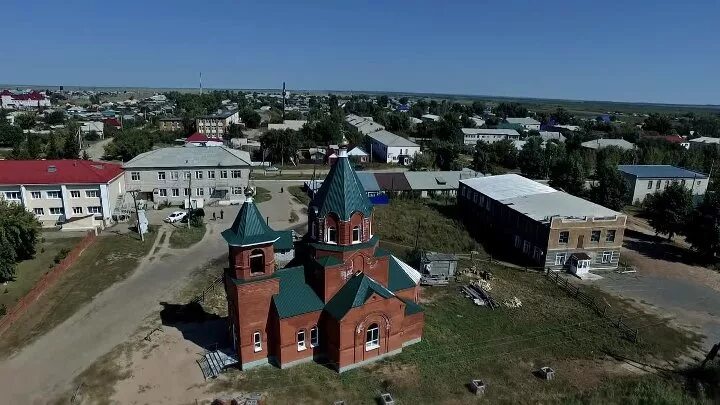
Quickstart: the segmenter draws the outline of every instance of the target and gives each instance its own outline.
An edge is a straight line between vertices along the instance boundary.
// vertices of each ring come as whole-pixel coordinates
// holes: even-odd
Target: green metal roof
[[[417,313],[423,312],[423,310],[421,306],[416,303],[412,301],[407,299],[401,298],[402,301],[406,304],[405,311],[405,315],[411,315]]]
[[[389,264],[388,285],[388,289],[391,291],[396,291],[414,287],[417,285],[415,283],[402,268],[393,256],[388,259]]]
[[[288,251],[294,248],[293,239],[293,235],[292,231],[279,231],[275,233],[279,238],[274,244],[274,249],[276,252],[281,251]]]
[[[314,260],[323,267],[335,266],[338,265],[342,264],[342,261],[333,256],[327,255],[329,256],[325,256],[318,258]]]
[[[393,293],[364,274],[360,273],[351,278],[333,297],[325,306],[326,311],[337,320],[341,319],[353,308],[361,306],[375,293],[384,298],[394,297]]]
[[[228,244],[235,246],[243,246],[276,241],[281,236],[269,227],[254,203],[246,201],[241,208],[232,226],[228,229],[222,232],[222,235]]]
[[[368,198],[364,189],[357,175],[349,163],[347,157],[339,157],[331,168],[321,187],[316,194],[310,205],[318,208],[318,216],[323,217],[332,212],[339,216],[340,220],[347,221],[353,213],[357,211],[363,213],[366,217],[370,215],[372,210],[372,204]]]
[[[306,282],[304,268],[301,266],[297,267],[287,268],[276,271],[273,276],[280,279],[279,293],[273,296],[273,302],[281,319],[287,318],[303,314],[322,310],[324,305],[322,301],[311,287]]]

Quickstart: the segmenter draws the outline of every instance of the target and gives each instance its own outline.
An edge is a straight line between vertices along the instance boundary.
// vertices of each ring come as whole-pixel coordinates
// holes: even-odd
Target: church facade
[[[269,363],[282,368],[313,360],[327,364],[342,372],[400,352],[405,346],[421,341],[425,316],[418,302],[420,273],[377,245],[380,239],[373,232],[373,207],[347,157],[347,149],[343,147],[322,186],[310,204],[308,212],[308,232],[295,246],[295,257],[286,267],[278,269],[274,257],[277,247],[287,244],[289,231],[280,232],[270,229],[249,195],[231,228],[222,233],[229,246],[229,266],[223,275],[228,304],[230,336],[242,370]]]

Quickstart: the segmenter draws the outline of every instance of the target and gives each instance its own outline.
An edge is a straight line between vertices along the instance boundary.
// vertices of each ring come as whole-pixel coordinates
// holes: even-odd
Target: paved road
[[[100,357],[128,339],[151,313],[160,309],[159,303],[164,300],[171,300],[174,292],[185,284],[189,275],[196,269],[212,260],[227,255],[227,246],[220,234],[233,220],[238,207],[225,208],[225,220],[208,221],[208,230],[202,241],[189,249],[176,251],[163,246],[153,255],[146,257],[131,276],[104,291],[70,318],[10,358],[0,364],[0,390],[3,403],[45,403],[54,395],[66,391],[74,378]],[[270,216],[270,223],[280,229],[290,226],[303,228],[300,223],[289,224],[289,210],[292,203],[289,193],[273,194],[273,200],[258,205],[264,215]],[[167,232],[172,230],[164,226],[160,232]]]

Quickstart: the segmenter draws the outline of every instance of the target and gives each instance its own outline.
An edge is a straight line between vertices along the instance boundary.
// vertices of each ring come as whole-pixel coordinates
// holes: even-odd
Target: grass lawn
[[[623,302],[610,296],[603,295],[614,310],[623,312],[629,323],[640,329],[640,343],[631,343],[589,310],[537,273],[528,273],[492,266],[495,278],[491,283],[494,296],[499,302],[517,296],[523,307],[491,310],[477,306],[458,292],[457,286],[428,288],[422,292],[426,321],[423,341],[406,348],[400,355],[339,375],[323,365],[311,363],[282,370],[271,367],[263,367],[245,372],[232,370],[211,383],[211,390],[222,391],[230,390],[259,391],[269,394],[269,403],[290,404],[302,399],[302,403],[327,403],[341,398],[348,403],[372,403],[380,392],[390,391],[398,403],[477,403],[476,399],[464,385],[473,378],[485,379],[488,389],[484,399],[490,402],[525,403],[591,400],[599,404],[608,397],[631,394],[633,399],[653,398],[646,402],[661,401],[671,393],[673,398],[688,399],[677,382],[657,377],[636,377],[610,356],[621,356],[645,362],[657,362],[673,359],[695,342],[694,338],[672,329],[656,317],[636,312]],[[556,370],[556,379],[547,383],[534,376],[533,371],[546,364]],[[648,384],[655,389],[651,391],[642,390]]]
[[[62,249],[72,250],[82,238],[78,237],[72,237],[66,238],[62,238],[44,239],[38,244],[35,257],[31,259],[20,262],[17,267],[16,275],[16,279],[10,282],[2,288],[2,294],[0,294],[0,305],[5,305],[8,310],[36,284],[37,280],[50,270],[55,265],[54,258]]]
[[[447,253],[468,253],[473,250],[483,252],[482,247],[472,238],[456,215],[456,205],[452,203],[448,205],[430,200],[413,200],[393,199],[387,206],[375,206],[374,223],[374,230],[380,237],[382,247],[392,251],[403,256],[413,248],[417,242],[417,248]]]
[[[307,180],[311,179],[313,174],[312,171],[304,172],[288,174],[278,174],[280,173],[264,175],[262,172],[252,172],[250,175],[250,179],[261,180]],[[321,179],[325,177],[325,174],[317,175],[316,173],[316,178]]]
[[[253,201],[258,204],[264,202],[269,201],[272,197],[272,196],[269,190],[262,187],[256,187],[255,191],[255,195],[253,197]]]
[[[201,240],[205,234],[206,228],[205,224],[203,222],[202,226],[193,226],[188,229],[187,224],[181,224],[174,228],[169,237],[169,247],[175,249],[183,249],[188,248]]]
[[[153,243],[156,233],[149,233],[144,243],[129,235],[111,235],[99,237],[94,244],[87,248],[77,261],[60,280],[35,303],[29,308],[29,313],[19,319],[0,339],[0,354],[4,355],[29,343],[68,318],[99,293],[113,284],[126,278],[136,267],[140,259],[148,253]]]
[[[288,186],[288,191],[295,199],[298,203],[304,206],[308,206],[310,202],[310,198],[307,193],[303,190],[302,186]]]

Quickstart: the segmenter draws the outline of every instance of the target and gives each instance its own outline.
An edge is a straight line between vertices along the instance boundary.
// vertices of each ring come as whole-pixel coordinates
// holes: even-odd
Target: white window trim
[[[62,199],[62,192],[60,191],[54,191],[50,190],[52,191],[47,191],[46,193],[48,199]],[[51,193],[58,193],[58,196],[56,197],[51,196],[50,192]]]
[[[31,198],[34,199],[42,199],[42,192],[38,191],[32,191],[31,194]]]
[[[361,228],[360,226],[356,226],[352,228],[352,243],[354,244],[361,243],[362,239],[362,233]],[[358,239],[355,239],[355,230],[357,230]]]
[[[603,251],[601,258],[601,263],[602,263],[606,264],[611,262],[612,260],[612,251]],[[606,259],[607,256],[607,261]]]
[[[329,244],[337,244],[338,236],[338,231],[336,227],[328,227],[326,234],[326,242]],[[334,230],[335,236],[335,241],[332,240],[330,236],[330,231],[333,230]]]
[[[555,265],[564,265],[567,258],[566,253],[556,253],[555,258]],[[559,259],[563,258],[562,259],[562,260]]]
[[[380,335],[379,332],[379,325],[377,325],[371,329],[370,328],[366,330],[365,343],[365,351],[369,351],[377,349],[380,347],[379,340]],[[368,341],[368,333],[371,333],[371,337]],[[375,333],[370,332],[374,331]]]
[[[38,216],[42,215],[46,215],[44,213],[44,209],[42,208],[33,208],[33,214]]]
[[[310,329],[310,347],[313,348],[318,346],[319,344],[319,337],[318,330],[317,326],[315,326]],[[313,332],[315,336],[314,340],[313,338]]]
[[[131,181],[140,181],[140,172],[131,172]],[[136,177],[138,178],[135,178]]]
[[[262,338],[261,333],[257,331],[253,333],[253,342],[254,352],[258,352],[262,351]]]
[[[300,330],[296,333],[297,347],[297,351],[303,351],[307,349],[306,343],[305,340],[306,336],[305,335],[305,330]],[[300,340],[300,336],[302,333],[302,340]]]
[[[72,208],[73,214],[83,214],[83,208],[81,207],[74,207]]]
[[[87,198],[99,198],[100,196],[100,194],[98,190],[85,190],[86,199]]]

